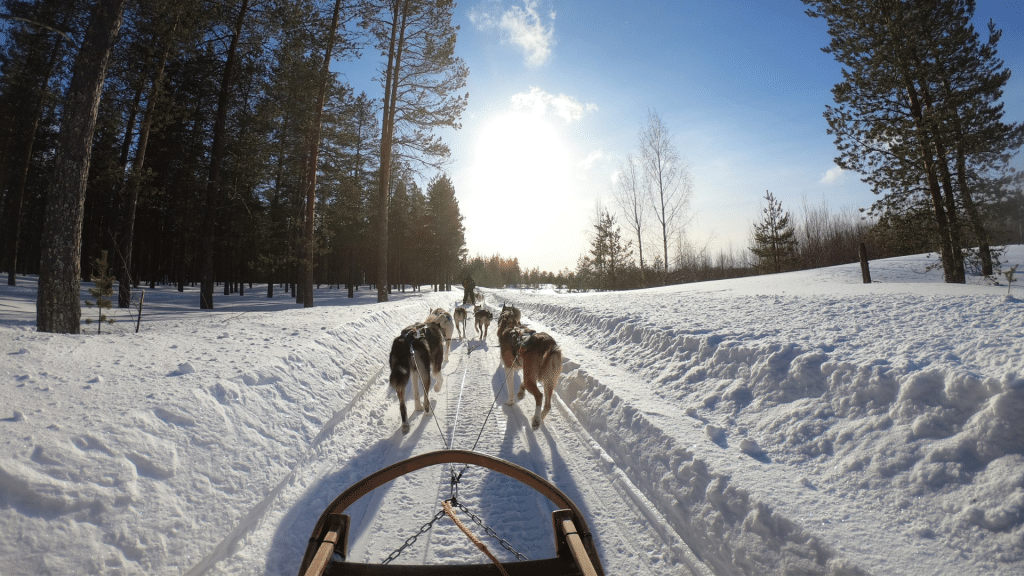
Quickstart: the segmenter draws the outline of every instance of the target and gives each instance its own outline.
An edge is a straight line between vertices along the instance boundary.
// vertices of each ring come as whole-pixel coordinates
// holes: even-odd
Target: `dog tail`
[[[541,367],[541,375],[550,376],[552,383],[556,383],[559,375],[562,369],[562,353],[559,346],[556,344],[546,351],[542,358]]]

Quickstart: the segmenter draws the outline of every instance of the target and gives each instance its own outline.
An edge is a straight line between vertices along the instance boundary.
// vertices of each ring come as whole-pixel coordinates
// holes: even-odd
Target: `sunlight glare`
[[[541,117],[531,113],[511,112],[499,116],[486,125],[479,136],[472,173],[473,191],[492,202],[499,202],[506,207],[518,204],[519,210],[535,212],[535,203],[549,203],[565,196],[569,189],[571,168],[568,151],[555,129]]]

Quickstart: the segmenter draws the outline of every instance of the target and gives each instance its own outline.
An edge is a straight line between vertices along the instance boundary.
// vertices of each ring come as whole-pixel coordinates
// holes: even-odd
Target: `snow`
[[[17,287],[0,287],[0,574],[295,574],[316,518],[332,499],[357,480],[412,455],[448,447],[472,449],[515,462],[551,480],[583,509],[608,574],[1024,574],[1024,287],[971,276],[966,285],[944,285],[932,254],[871,262],[871,285],[862,284],[859,265],[618,293],[559,294],[552,290],[483,290],[493,311],[507,302],[522,308],[524,323],[555,336],[565,361],[552,410],[539,430],[530,429],[531,399],[510,407],[493,326],[486,343],[479,342],[470,321],[468,341],[454,340],[440,393],[431,391],[432,413],[412,412],[410,433],[402,436],[396,396],[387,386],[387,354],[398,331],[440,306],[451,311],[461,292],[404,292],[382,305],[365,286],[353,300],[334,288],[316,290],[316,307],[305,310],[284,293],[268,300],[264,286],[216,298],[214,311],[199,311],[197,290],[147,289],[140,333],[125,309],[113,311],[120,322],[76,336],[35,332],[35,278],[19,277]],[[395,480],[351,506],[350,561],[379,562],[428,523],[450,494],[449,471],[434,466]],[[554,556],[549,501],[512,479],[470,466],[458,486],[459,502],[530,559]],[[424,533],[395,562],[439,564],[488,561],[445,517]],[[515,559],[466,515],[459,515],[503,562]],[[1007,265],[1024,262],[1024,246],[1009,247]]]

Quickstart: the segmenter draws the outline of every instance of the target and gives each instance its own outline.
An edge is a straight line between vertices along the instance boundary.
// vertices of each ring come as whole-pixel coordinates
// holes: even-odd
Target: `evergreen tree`
[[[981,43],[970,22],[975,10],[974,0],[803,0],[812,7],[807,14],[826,20],[832,40],[824,50],[844,66],[843,81],[832,88],[836,107],[827,106],[825,115],[840,154],[835,160],[841,168],[860,172],[876,194],[886,196],[872,208],[877,213],[928,200],[932,212],[946,282],[964,282],[965,230],[970,230],[987,254],[987,235],[978,196],[984,180],[1003,170],[1024,139],[1021,125],[1002,123],[1002,105],[998,103],[1009,74],[995,54],[1000,34],[991,24],[988,43]]]
[[[796,231],[792,222],[790,213],[783,211],[781,203],[767,190],[765,198],[768,202],[768,206],[763,209],[763,217],[760,223],[754,224],[753,245],[749,248],[757,258],[757,268],[762,273],[778,273],[792,268],[796,265],[797,249]]]
[[[59,141],[54,162],[54,171],[49,189],[41,248],[40,272],[37,297],[37,331],[80,334],[81,309],[79,299],[81,272],[81,237],[85,194],[93,136],[101,92],[111,51],[121,26],[126,0],[99,0],[94,7],[87,31],[77,55],[72,78],[67,87]]]
[[[93,272],[90,280],[96,285],[87,291],[95,298],[95,302],[89,300],[85,301],[88,307],[96,306],[98,310],[98,335],[104,323],[114,324],[114,319],[107,317],[104,312],[112,307],[111,297],[113,293],[114,276],[109,267],[107,259],[107,251],[101,251],[101,257],[96,259],[93,264]],[[87,318],[86,323],[91,324],[93,319]]]
[[[456,95],[464,86],[469,72],[462,60],[454,55],[457,27],[452,24],[454,4],[451,0],[376,0],[366,3],[367,10],[360,22],[368,28],[385,63],[382,71],[383,105],[377,204],[377,232],[378,248],[377,269],[378,301],[387,301],[388,271],[388,207],[393,156],[438,167],[450,154],[449,148],[432,131],[441,127],[460,128],[459,120],[468,100],[468,95]]]
[[[466,256],[464,218],[461,214],[453,183],[447,175],[441,174],[434,177],[428,185],[427,194],[426,215],[430,241],[430,253],[427,260],[432,264],[431,268],[436,276],[430,281],[437,285],[437,290],[450,290],[460,263]]]
[[[632,240],[623,242],[621,230],[614,216],[606,210],[599,208],[594,226],[595,232],[589,252],[590,256],[582,256],[578,262],[577,275],[589,282],[589,286],[606,290],[616,290],[622,288],[622,276],[632,257]]]

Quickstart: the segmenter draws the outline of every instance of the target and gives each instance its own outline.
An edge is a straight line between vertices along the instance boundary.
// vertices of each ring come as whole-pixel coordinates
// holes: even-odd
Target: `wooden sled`
[[[356,483],[341,494],[325,509],[315,526],[299,572],[300,576],[334,575],[347,576],[501,576],[501,570],[494,563],[455,565],[408,565],[347,563],[349,516],[343,513],[349,506],[376,488],[399,477],[428,466],[451,463],[479,466],[498,472],[529,486],[546,497],[559,508],[552,515],[557,556],[555,558],[503,563],[502,567],[509,576],[605,576],[586,522],[576,505],[554,485],[531,471],[502,459],[464,450],[441,450],[413,457],[380,470]],[[334,561],[334,555],[341,556],[341,561]]]

